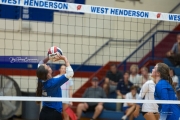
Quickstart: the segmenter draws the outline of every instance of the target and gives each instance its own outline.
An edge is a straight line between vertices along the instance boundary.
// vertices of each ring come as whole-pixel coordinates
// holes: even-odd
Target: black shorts
[[[147,113],[149,112],[142,112],[143,116]],[[153,112],[153,114],[159,114],[157,112]]]
[[[63,120],[62,117],[61,113],[60,113],[54,109],[52,108],[47,107],[43,107],[41,111],[39,116],[39,120]]]
[[[94,112],[97,105],[92,105],[94,106],[89,106],[87,110],[82,112],[85,112],[83,113],[90,112]]]

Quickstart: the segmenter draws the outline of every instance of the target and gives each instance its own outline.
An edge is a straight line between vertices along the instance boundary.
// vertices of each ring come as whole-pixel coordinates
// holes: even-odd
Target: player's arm
[[[49,61],[49,57],[45,57],[47,58],[44,58],[44,60],[42,60],[38,63],[38,67],[43,64],[45,64]]]
[[[71,67],[69,62],[67,58],[65,56],[64,62],[65,60],[66,70],[66,74],[65,75],[67,79],[68,77],[68,79],[73,77],[74,73],[73,69]]]
[[[142,87],[139,94],[139,99],[143,99],[145,95],[148,91],[149,87],[149,83],[148,85],[149,82],[146,82]]]
[[[136,107],[133,113],[133,115],[135,118],[139,116],[141,106],[137,104],[136,103]]]
[[[62,85],[66,82],[71,78],[73,77],[74,73],[73,69],[71,67],[69,62],[65,56],[63,56],[59,55],[58,58],[59,56],[58,60],[64,60],[66,67],[67,65],[66,70],[66,74],[65,74],[61,76],[56,78],[52,78],[51,82],[49,87],[53,87],[58,86],[58,87]]]
[[[68,60],[67,57],[62,55],[58,54],[58,56],[57,60],[63,60],[65,62],[66,68],[66,72],[65,77],[69,79],[73,77],[74,73],[73,69],[72,69]]]

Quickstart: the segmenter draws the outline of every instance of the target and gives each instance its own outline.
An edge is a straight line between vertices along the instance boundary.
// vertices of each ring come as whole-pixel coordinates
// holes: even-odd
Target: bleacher
[[[122,112],[122,107],[121,107],[121,111],[118,111],[117,113],[116,108],[116,103],[104,103],[104,109],[98,118],[101,120],[117,120],[121,119],[124,114],[124,112]],[[93,112],[87,112],[89,113],[84,113],[82,114],[82,118],[92,118],[93,114]],[[107,97],[111,99],[116,99],[116,95],[117,96],[115,92],[112,93]],[[133,120],[145,120],[143,116],[142,115],[141,113],[136,119]],[[120,105],[122,106],[124,105]]]
[[[122,111],[121,113],[122,109],[120,112],[116,112],[116,103],[104,103],[104,109],[100,115],[99,118],[105,120],[105,119],[110,120],[119,120],[124,114]],[[165,59],[164,57],[163,62],[169,66],[173,69],[174,69],[176,75],[178,76],[179,80],[179,86],[180,84],[180,68],[175,67],[166,57]],[[84,113],[82,114],[82,118],[91,118],[93,116],[93,112],[87,112],[89,113]],[[107,97],[112,99],[114,99],[112,98],[116,99],[116,95],[117,96],[115,92],[113,93],[112,93]],[[145,120],[143,116],[142,115],[141,113],[136,119],[133,120]],[[155,66],[151,66],[150,69],[150,73],[154,67]]]

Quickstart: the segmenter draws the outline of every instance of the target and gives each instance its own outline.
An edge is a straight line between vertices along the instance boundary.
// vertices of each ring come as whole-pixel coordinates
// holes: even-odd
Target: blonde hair
[[[136,69],[136,72],[140,71],[139,70],[139,69],[138,65],[134,64],[132,64],[130,68],[130,72],[132,69]]]
[[[147,67],[143,67],[140,69],[143,69],[148,72],[148,68]]]

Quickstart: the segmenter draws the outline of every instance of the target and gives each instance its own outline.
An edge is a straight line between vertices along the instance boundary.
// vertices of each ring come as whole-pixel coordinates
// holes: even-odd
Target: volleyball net
[[[96,98],[83,98],[82,96],[87,89],[92,86],[92,82],[93,77],[98,77],[98,86],[104,88],[105,80],[108,71],[111,70],[111,65],[115,64],[119,70],[123,73],[126,71],[131,71],[130,68],[133,64],[137,66],[137,72],[141,78],[142,73],[141,68],[146,67],[149,74],[156,63],[163,62],[175,69],[175,73],[179,78],[180,74],[171,62],[166,58],[166,54],[177,40],[177,35],[180,28],[180,7],[176,6],[172,13],[155,12],[120,8],[115,8],[103,6],[87,5],[83,3],[76,3],[40,0],[16,0],[12,1],[8,0],[0,0],[0,63],[0,99],[1,103],[0,106],[1,110],[0,115],[4,115],[6,119],[8,117],[3,114],[8,113],[13,116],[13,111],[17,111],[19,109],[20,101],[60,101],[85,102],[123,103],[149,103],[172,104],[179,104],[179,101],[136,100],[126,99],[116,99],[117,97],[116,89],[104,99]],[[37,83],[36,71],[38,62],[46,57],[48,50],[51,46],[57,46],[62,49],[63,53],[68,59],[74,71],[73,83],[72,88],[73,98],[36,97],[35,94]],[[59,74],[59,69],[63,62],[48,62],[52,69],[55,76]],[[108,106],[104,109],[113,109]],[[121,79],[125,79],[123,75]],[[78,104],[74,104],[75,108]],[[69,88],[64,89],[69,91]],[[130,89],[125,92],[130,92]]]

